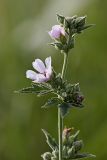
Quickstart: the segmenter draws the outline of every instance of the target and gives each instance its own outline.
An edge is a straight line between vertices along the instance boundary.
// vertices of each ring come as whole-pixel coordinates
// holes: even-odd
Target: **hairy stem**
[[[62,142],[62,138],[63,124],[63,117],[62,119],[61,115],[60,111],[61,113],[60,108],[58,108],[58,128],[59,142],[59,160],[62,160],[62,148],[63,150]]]
[[[64,77],[66,72],[68,60],[68,53],[64,53],[64,61],[62,71],[62,75],[61,73],[63,79]]]
[[[63,125],[63,118],[61,116],[61,110],[62,109],[58,108],[58,132],[59,146],[59,160],[62,160],[62,150],[63,148],[62,139]],[[64,61],[62,70],[62,74],[61,75],[63,79],[64,77],[66,72],[68,57],[68,53],[64,53]]]

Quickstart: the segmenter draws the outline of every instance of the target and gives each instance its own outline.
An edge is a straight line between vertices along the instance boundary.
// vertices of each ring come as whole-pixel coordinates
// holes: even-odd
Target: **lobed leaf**
[[[39,87],[44,89],[48,89],[51,90],[52,88],[50,84],[46,83],[32,83],[32,85],[34,88]]]
[[[42,130],[46,137],[46,141],[48,145],[49,145],[52,150],[58,150],[58,145],[55,140],[46,130],[42,129]]]
[[[30,87],[24,88],[14,92],[17,93],[35,93],[36,94],[40,92],[40,88],[38,87],[39,88],[35,88],[32,86]]]
[[[70,136],[68,140],[70,145],[71,147],[74,141],[75,142],[77,139],[80,132],[79,129],[75,134]]]
[[[92,154],[84,153],[81,154],[77,154],[75,157],[75,159],[90,158],[95,158],[96,156]]]
[[[42,90],[36,95],[38,96],[42,96],[50,93],[54,91],[52,90]]]
[[[30,93],[37,94],[37,96],[41,96],[49,93],[53,91],[49,84],[45,83],[32,83],[32,86],[31,87],[27,87],[19,90],[17,91],[14,92],[16,93]]]
[[[69,110],[69,105],[66,103],[64,102],[58,106],[60,108],[61,112],[61,115],[63,119],[68,112]]]
[[[41,107],[44,108],[48,108],[54,106],[52,105],[57,106],[60,102],[61,104],[61,100],[57,97],[52,97],[51,99],[47,99],[49,100]]]

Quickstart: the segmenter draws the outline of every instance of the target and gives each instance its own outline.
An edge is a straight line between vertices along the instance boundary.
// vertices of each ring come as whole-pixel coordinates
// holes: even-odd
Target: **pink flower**
[[[35,59],[35,60],[32,64],[33,68],[38,72],[35,72],[31,70],[27,70],[26,73],[26,77],[32,80],[33,82],[38,83],[46,82],[50,80],[52,73],[51,61],[51,57],[47,57],[45,60],[45,64],[39,59]]]
[[[59,39],[61,36],[65,36],[65,32],[64,28],[59,25],[54,25],[52,28],[52,30],[48,32],[51,37],[51,38],[55,39]]]

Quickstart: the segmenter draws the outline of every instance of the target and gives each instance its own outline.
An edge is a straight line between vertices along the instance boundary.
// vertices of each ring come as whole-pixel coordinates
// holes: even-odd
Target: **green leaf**
[[[67,103],[63,103],[58,106],[61,110],[61,115],[63,119],[68,112],[69,110],[69,105]]]
[[[64,24],[64,21],[65,17],[61,15],[57,14],[57,20],[59,23],[60,24]]]
[[[32,86],[35,88],[39,87],[44,89],[48,89],[51,90],[52,88],[50,84],[46,83],[32,83]]]
[[[50,44],[50,45],[55,47],[55,48],[60,50],[64,47],[63,46],[60,42],[53,42],[48,44]]]
[[[34,94],[40,93],[40,88],[38,87],[39,88],[35,88],[32,86],[30,87],[24,88],[14,92],[17,93],[36,93]]]
[[[42,96],[50,93],[54,91],[52,90],[42,90],[36,95],[38,96]]]
[[[95,24],[90,24],[85,26],[81,29],[84,30],[90,27],[95,26]]]
[[[52,97],[51,99],[47,99],[49,100],[41,107],[44,108],[48,108],[54,105],[55,106],[57,106],[60,102],[61,104],[61,100],[57,97]]]
[[[68,44],[69,49],[75,48],[74,47],[75,41],[75,37],[73,35],[72,37]]]
[[[50,87],[49,89],[50,86],[45,84],[41,84],[43,83],[39,84],[35,83],[34,85],[33,83],[31,87],[24,88],[14,92],[17,93],[30,93],[37,94],[37,96],[41,96],[49,93],[53,91]],[[43,90],[44,87],[45,90]]]
[[[46,130],[42,129],[42,130],[46,137],[46,141],[52,150],[58,150],[58,145],[55,140]]]
[[[80,154],[77,154],[75,157],[75,159],[86,158],[91,158],[91,157],[95,158],[96,156],[92,154],[84,153]]]
[[[75,153],[75,147],[73,145],[68,151],[68,156],[71,157],[69,158],[74,157]]]
[[[78,27],[77,29],[77,33],[82,33],[82,31],[91,27],[95,25],[96,24],[88,24],[90,25],[85,25],[81,27]]]
[[[74,90],[77,91],[81,92],[80,91],[80,88],[79,83],[76,83],[74,86]]]
[[[57,158],[59,154],[59,151],[58,150],[54,150],[52,153],[53,156]]]
[[[78,17],[76,20],[76,27],[79,27],[77,26],[81,27],[85,25],[86,20],[86,16],[82,16],[84,17]]]
[[[64,146],[63,144],[63,150],[62,151],[63,157],[67,157],[68,155],[68,150],[67,146]]]
[[[83,108],[85,106],[82,104],[76,103],[72,103],[72,106],[80,108]]]
[[[74,141],[75,142],[77,139],[80,132],[79,129],[75,134],[70,136],[68,140],[70,145],[71,147]]]
[[[40,156],[44,159],[42,160],[51,160],[52,154],[49,152],[47,152],[43,154]]]

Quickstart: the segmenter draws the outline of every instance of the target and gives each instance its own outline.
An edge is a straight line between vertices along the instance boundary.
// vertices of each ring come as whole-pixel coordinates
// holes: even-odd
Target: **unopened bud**
[[[77,141],[76,140],[73,144],[73,145],[75,148],[76,153],[77,151],[81,150],[81,149],[83,146],[83,141],[81,140]]]
[[[78,17],[76,20],[76,26],[79,27],[83,27],[85,24],[86,20],[86,16],[82,16],[84,17]]]
[[[48,32],[51,37],[51,38],[59,40],[57,39],[60,39],[61,36],[65,36],[66,33],[65,32],[64,28],[62,26],[58,25],[54,25],[52,28],[52,30]]]
[[[67,128],[65,127],[63,131],[63,137],[69,137],[71,133],[72,130],[74,130],[73,126],[72,128]]]

